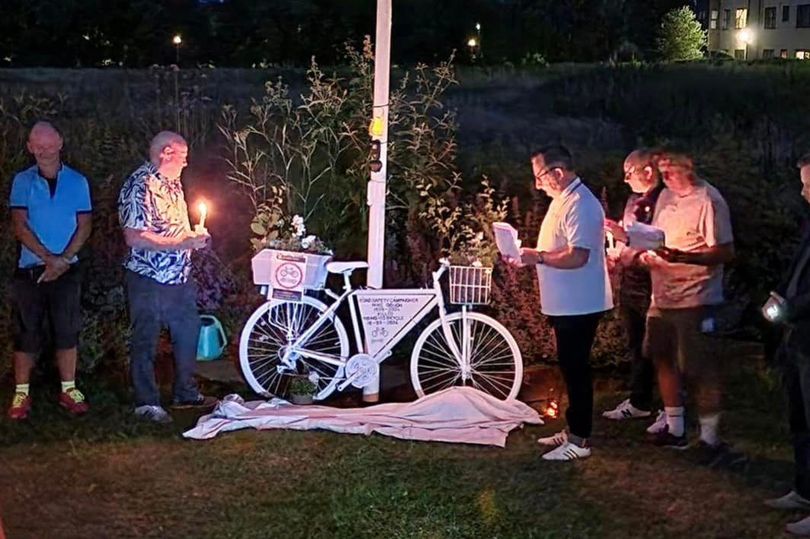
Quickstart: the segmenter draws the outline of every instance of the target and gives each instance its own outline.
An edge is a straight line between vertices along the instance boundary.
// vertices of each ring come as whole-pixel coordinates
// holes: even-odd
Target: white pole
[[[376,289],[383,288],[383,269],[385,242],[385,219],[388,128],[390,63],[390,46],[392,15],[391,0],[377,0],[377,12],[375,48],[374,97],[373,101],[372,138],[380,141],[380,154],[379,159],[382,165],[377,172],[372,171],[367,189],[367,202],[369,206],[368,258],[367,287]],[[379,399],[379,378],[363,388],[363,401],[376,403]]]

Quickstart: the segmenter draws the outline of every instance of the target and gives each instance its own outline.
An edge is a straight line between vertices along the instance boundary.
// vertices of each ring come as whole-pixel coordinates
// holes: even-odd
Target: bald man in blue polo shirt
[[[75,386],[78,338],[80,330],[80,279],[77,267],[77,254],[90,235],[92,209],[87,178],[61,162],[62,136],[49,122],[37,122],[30,132],[27,147],[36,160],[35,165],[17,174],[12,181],[10,204],[14,233],[21,246],[19,262],[10,291],[13,311],[15,393],[7,415],[14,420],[26,419],[30,413],[32,400],[29,394],[29,382],[35,359],[41,350],[43,324],[46,316],[50,322],[57,363],[62,382],[59,404],[74,416],[89,411],[83,394]]]

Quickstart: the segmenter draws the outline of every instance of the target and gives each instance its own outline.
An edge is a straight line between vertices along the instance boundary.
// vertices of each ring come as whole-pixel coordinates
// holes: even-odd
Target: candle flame
[[[199,226],[204,229],[205,227],[205,222],[207,214],[207,206],[205,202],[201,202],[198,204],[198,208],[200,216],[200,221]]]
[[[559,406],[556,400],[552,399],[549,403],[544,412],[545,415],[550,418],[557,418],[559,414]]]

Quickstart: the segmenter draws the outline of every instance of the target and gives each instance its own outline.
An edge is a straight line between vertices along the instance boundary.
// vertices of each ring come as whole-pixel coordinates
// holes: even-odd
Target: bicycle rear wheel
[[[302,303],[286,301],[270,301],[260,306],[247,321],[240,338],[239,357],[242,374],[253,391],[264,396],[289,397],[289,384],[295,374],[314,371],[319,377],[315,399],[321,401],[333,392],[337,384],[343,377],[343,367],[294,353],[292,357],[295,367],[291,369],[282,362],[282,358],[291,344],[303,333],[316,322],[327,308],[325,304],[312,297],[304,296]],[[333,315],[330,320],[326,320],[305,342],[300,343],[299,347],[314,352],[340,357],[345,361],[348,355],[349,347],[347,334],[341,320]]]
[[[455,386],[468,385],[503,400],[516,398],[521,386],[523,371],[522,356],[515,340],[506,328],[491,317],[478,313],[453,313],[447,316],[450,337],[453,341],[454,347],[450,344],[439,319],[432,322],[421,334],[417,341],[411,356],[411,380],[417,395],[422,396]],[[468,356],[469,372],[465,374],[459,361],[454,353],[454,349]],[[466,348],[463,343],[465,334],[467,342]]]

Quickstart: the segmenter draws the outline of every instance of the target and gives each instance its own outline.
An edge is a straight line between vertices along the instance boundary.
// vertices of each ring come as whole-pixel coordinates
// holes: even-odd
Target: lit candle
[[[204,202],[200,202],[198,206],[199,211],[200,215],[200,221],[199,225],[201,229],[205,229],[205,221],[207,213],[207,207],[205,203]]]

